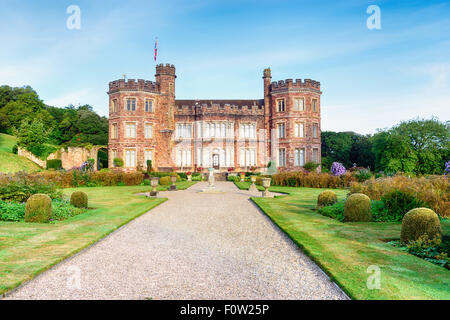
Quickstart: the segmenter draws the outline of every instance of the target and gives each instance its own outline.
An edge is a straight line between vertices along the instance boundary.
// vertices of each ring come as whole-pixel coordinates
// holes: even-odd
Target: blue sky
[[[71,103],[75,105],[89,103],[102,115],[107,115],[107,96],[108,82],[120,78],[125,74],[130,78],[154,80],[155,64],[153,60],[154,40],[158,37],[159,50],[158,63],[172,63],[177,69],[176,95],[178,99],[233,98],[263,98],[262,73],[264,68],[271,67],[274,81],[289,78],[309,78],[322,82],[322,130],[374,133],[377,128],[389,127],[401,121],[417,117],[437,117],[441,120],[450,120],[450,1],[288,1],[282,0],[228,1],[199,0],[183,1],[94,0],[82,1],[23,1],[0,0],[0,83],[14,86],[31,85],[47,104],[62,107]],[[366,27],[367,7],[374,4],[381,8],[381,30],[370,30]],[[81,10],[81,30],[70,30],[66,27],[67,9],[71,5],[78,5]]]

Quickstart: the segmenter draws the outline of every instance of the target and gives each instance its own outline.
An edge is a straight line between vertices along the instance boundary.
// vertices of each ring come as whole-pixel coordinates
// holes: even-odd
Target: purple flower
[[[450,161],[449,161],[445,163],[445,167],[444,174],[446,175],[450,173]]]
[[[331,167],[331,173],[335,176],[340,176],[346,173],[346,169],[345,168],[341,163],[337,162],[333,162],[333,163]]]

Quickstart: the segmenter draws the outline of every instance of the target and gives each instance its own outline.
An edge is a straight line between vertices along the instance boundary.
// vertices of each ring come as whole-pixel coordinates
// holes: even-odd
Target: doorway
[[[219,169],[219,154],[213,154],[212,158],[213,166],[214,169]]]

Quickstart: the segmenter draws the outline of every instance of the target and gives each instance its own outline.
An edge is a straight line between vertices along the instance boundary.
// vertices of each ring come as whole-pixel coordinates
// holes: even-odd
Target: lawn
[[[150,186],[132,186],[130,187],[105,187],[69,189],[64,189],[65,196],[69,197],[74,190],[81,190],[87,193],[89,197],[89,206],[95,209],[63,221],[50,224],[40,224],[9,222],[0,222],[0,294],[12,289],[42,272],[64,259],[89,246],[118,228],[167,200],[166,198],[152,198],[136,195],[136,193],[150,191]],[[185,189],[196,182],[177,182],[178,189]],[[168,186],[160,186],[159,190],[165,190]]]
[[[20,171],[24,171],[31,172],[39,170],[39,166],[34,163],[26,158],[17,155],[12,153],[12,148],[16,143],[16,138],[12,136],[0,133],[0,172],[7,173],[12,173]]]
[[[264,198],[256,197],[252,199],[268,216],[277,225],[309,256],[353,299],[450,299],[450,271],[405,252],[386,243],[387,240],[399,239],[401,224],[397,223],[343,223],[321,215],[312,210],[316,207],[317,196],[323,189],[280,187],[273,186],[269,191],[288,193],[288,195],[274,198]],[[368,273],[368,267],[372,265],[378,266],[381,271],[381,288],[369,290],[366,285],[368,278],[373,273]],[[450,234],[450,221],[446,220],[442,222],[444,234]],[[341,200],[346,196],[347,190],[334,190]],[[239,183],[237,187],[248,188],[249,183]]]

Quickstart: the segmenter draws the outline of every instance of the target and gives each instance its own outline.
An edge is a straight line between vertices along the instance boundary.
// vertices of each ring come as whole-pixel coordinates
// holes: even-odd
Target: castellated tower
[[[320,123],[321,119],[320,112],[320,82],[309,79],[302,80],[297,78],[295,82],[291,79],[272,82],[269,88],[270,102],[271,153],[272,159],[276,161],[279,171],[288,170],[299,169],[307,162],[311,162],[321,163],[321,138]]]
[[[175,66],[168,64],[158,64],[156,68],[155,81],[120,79],[109,83],[109,167],[123,166],[122,170],[131,171],[146,169],[151,160],[152,169],[159,171],[191,171],[213,167],[218,172],[238,172],[256,170],[264,171],[269,160],[275,161],[279,171],[290,170],[300,170],[305,163],[311,161],[320,163],[320,83],[309,79],[302,79],[273,82],[270,68],[265,69],[263,74],[264,94],[263,99],[231,99],[175,100]]]

